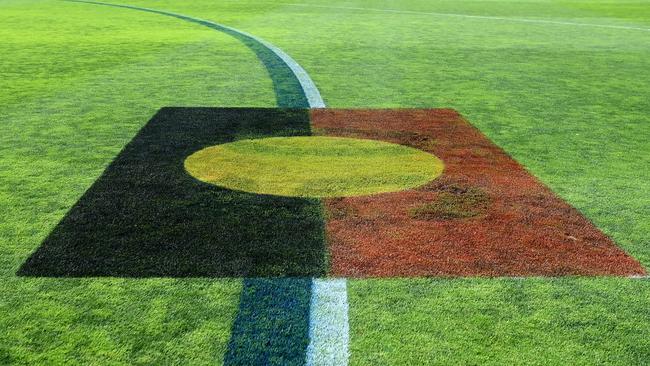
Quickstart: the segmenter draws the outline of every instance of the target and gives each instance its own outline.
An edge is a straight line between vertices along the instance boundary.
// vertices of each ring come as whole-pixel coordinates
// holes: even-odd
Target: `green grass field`
[[[0,120],[0,341],[0,364],[158,365],[163,364],[215,364],[224,360],[242,289],[240,279],[17,278],[16,271],[121,150],[161,106],[276,106],[276,98],[269,74],[252,51],[228,35],[178,19],[133,10],[60,1],[0,0]],[[454,108],[547,185],[584,214],[648,269],[650,262],[650,1],[625,2],[593,1],[310,1],[317,6],[296,6],[280,1],[131,1],[127,3],[171,11],[222,23],[261,37],[286,51],[308,71],[330,108],[403,107]],[[644,365],[650,358],[650,280],[621,278],[566,278],[474,279],[381,279],[349,280],[351,365],[404,364]]]

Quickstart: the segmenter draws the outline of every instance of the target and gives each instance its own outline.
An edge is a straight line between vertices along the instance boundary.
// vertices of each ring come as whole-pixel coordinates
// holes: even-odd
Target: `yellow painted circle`
[[[278,137],[237,141],[205,148],[194,153],[185,160],[185,168],[189,174],[204,182],[230,189],[263,194],[302,197],[330,197],[357,196],[404,190],[422,185],[438,177],[444,169],[444,163],[435,156],[420,150],[396,144],[373,140],[315,136],[298,137]]]

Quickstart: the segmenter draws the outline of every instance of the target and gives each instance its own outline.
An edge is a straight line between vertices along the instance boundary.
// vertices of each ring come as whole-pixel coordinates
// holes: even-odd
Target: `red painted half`
[[[331,274],[335,276],[356,277],[429,276],[485,276],[644,275],[645,271],[638,261],[628,255],[578,211],[556,195],[480,132],[453,110],[341,110],[319,109],[312,111],[312,122],[315,133],[322,135],[374,139],[415,147],[434,154],[444,161],[446,166],[443,175],[425,186],[406,191],[368,196],[325,200],[328,221],[326,227],[331,253]]]

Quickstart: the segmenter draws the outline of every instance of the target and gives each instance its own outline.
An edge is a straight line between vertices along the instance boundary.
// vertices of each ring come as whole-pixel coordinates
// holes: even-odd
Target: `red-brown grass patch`
[[[453,110],[323,110],[312,110],[312,123],[317,133],[333,136],[375,139],[415,147],[436,155],[447,164],[443,176],[420,188],[400,192],[325,200],[327,215],[326,229],[331,251],[332,275],[351,277],[426,276],[484,276],[641,275],[646,273],[639,263],[622,250],[578,211],[556,195],[480,132]]]

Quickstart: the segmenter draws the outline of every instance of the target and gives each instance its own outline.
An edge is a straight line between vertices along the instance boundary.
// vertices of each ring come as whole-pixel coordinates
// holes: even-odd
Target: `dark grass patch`
[[[232,141],[240,136],[255,137],[310,135],[309,116],[307,110],[186,108],[164,108],[159,111],[122,151],[93,185],[81,198],[19,270],[18,276],[113,276],[142,277],[161,276],[184,277],[207,276],[216,277],[315,276],[325,275],[327,266],[321,203],[315,199],[293,198],[252,194],[224,189],[198,181],[186,173],[183,163],[187,156],[200,149],[213,145]]]
[[[368,196],[326,199],[327,235],[330,246],[332,274],[336,276],[357,277],[427,276],[638,275],[646,273],[637,260],[629,256],[578,211],[552,192],[497,146],[453,110],[312,110],[312,123],[317,132],[334,136],[377,139],[419,148],[437,156],[446,164],[442,177],[416,189]]]
[[[481,189],[477,187],[465,187],[458,185],[452,185],[447,187],[436,196],[433,201],[414,207],[409,210],[409,215],[413,218],[423,220],[439,220],[462,219],[474,217],[484,214],[489,207],[490,199],[489,195]]]
[[[224,365],[303,365],[305,360],[305,352],[309,342],[309,314],[311,294],[311,279],[267,279],[245,279],[238,314],[234,322],[228,349],[224,361]]]
[[[418,148],[422,150],[427,151],[435,147],[436,141],[434,137],[426,134],[420,133],[416,131],[400,130],[384,130],[380,129],[374,130],[365,130],[356,128],[336,127],[331,128],[325,127],[313,129],[313,135],[330,136],[343,136],[364,139],[372,139],[397,143],[404,141],[409,141],[409,146]]]
[[[329,206],[325,212],[325,216],[326,220],[336,220],[346,218],[354,217],[356,216],[354,208],[349,206],[350,205],[345,205],[343,198],[328,198]]]

